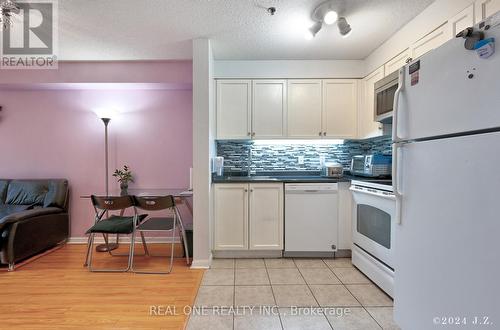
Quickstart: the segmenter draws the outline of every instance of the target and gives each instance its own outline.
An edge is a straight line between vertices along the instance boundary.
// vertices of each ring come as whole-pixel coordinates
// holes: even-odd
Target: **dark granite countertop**
[[[214,175],[212,179],[212,183],[266,183],[273,182],[296,183],[330,183],[349,182],[352,180],[370,180],[370,178],[355,176],[344,173],[343,178],[332,178],[321,176],[319,171],[315,172],[311,171],[284,171],[282,172],[258,172],[249,176],[244,172],[237,172],[227,173],[222,176],[218,176]]]

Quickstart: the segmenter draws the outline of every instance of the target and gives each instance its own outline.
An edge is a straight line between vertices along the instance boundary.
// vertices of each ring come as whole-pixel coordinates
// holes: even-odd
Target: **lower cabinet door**
[[[284,220],[283,201],[283,183],[273,183],[271,184],[264,183],[260,184],[250,184],[249,210],[249,250],[283,250],[283,224]]]
[[[214,250],[248,250],[248,184],[216,184],[214,190]]]

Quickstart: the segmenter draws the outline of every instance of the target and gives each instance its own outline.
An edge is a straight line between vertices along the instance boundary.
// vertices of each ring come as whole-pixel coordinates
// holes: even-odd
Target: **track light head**
[[[315,22],[307,31],[305,37],[308,40],[310,40],[314,38],[316,34],[320,31],[322,27],[322,23],[320,22]]]
[[[337,25],[340,33],[342,37],[346,37],[350,34],[352,30],[345,17],[339,17],[337,21]]]

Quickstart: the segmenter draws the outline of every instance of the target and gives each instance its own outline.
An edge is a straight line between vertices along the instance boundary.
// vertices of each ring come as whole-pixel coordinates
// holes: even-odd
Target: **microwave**
[[[392,173],[392,155],[374,154],[368,155],[361,155],[352,157],[350,171],[352,175],[355,175],[369,177],[390,177]]]
[[[375,111],[374,116],[376,122],[386,123],[387,124],[392,123],[392,119],[395,93],[398,88],[399,80],[399,72],[395,71],[386,77],[382,79],[375,83],[375,89],[374,93],[375,97]]]

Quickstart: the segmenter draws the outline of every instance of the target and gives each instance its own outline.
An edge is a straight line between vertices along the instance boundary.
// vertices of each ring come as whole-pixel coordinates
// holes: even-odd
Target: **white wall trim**
[[[156,244],[162,244],[171,243],[172,241],[170,237],[145,237],[147,243]],[[88,237],[70,237],[67,242],[69,244],[87,244],[88,240]],[[119,242],[123,244],[127,244],[130,242],[130,238],[126,236],[120,236]],[[95,244],[105,244],[104,240],[102,236],[95,236]],[[180,240],[177,236],[174,240],[174,243],[180,243]],[[115,238],[113,234],[111,238],[110,237],[110,242],[115,242]],[[136,242],[137,244],[141,243],[140,238],[136,238]]]
[[[211,258],[210,253],[211,240],[210,238],[212,218],[211,195],[211,170],[210,163],[215,151],[214,136],[215,138],[214,97],[213,58],[210,39],[193,39],[193,193],[193,264],[197,268],[205,268],[209,266]]]
[[[195,269],[209,269],[211,265],[213,257],[212,258],[212,254],[210,254],[208,259],[201,260],[199,259],[193,260],[190,268]]]

